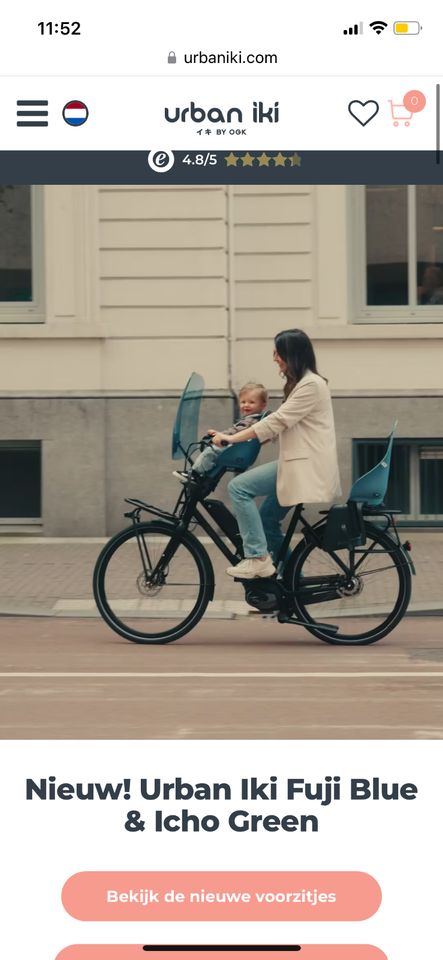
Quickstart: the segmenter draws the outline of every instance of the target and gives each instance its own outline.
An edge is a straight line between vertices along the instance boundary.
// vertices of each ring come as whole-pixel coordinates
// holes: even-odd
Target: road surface
[[[0,667],[0,736],[4,739],[118,738],[133,739],[443,739],[443,621],[440,617],[408,618],[390,636],[373,646],[358,648],[328,646],[295,627],[255,618],[204,621],[188,636],[171,645],[148,647],[129,643],[115,635],[99,619],[75,619],[2,617]]]

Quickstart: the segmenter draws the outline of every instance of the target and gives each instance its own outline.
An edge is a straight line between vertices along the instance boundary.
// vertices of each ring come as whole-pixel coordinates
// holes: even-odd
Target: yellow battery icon
[[[415,21],[396,21],[393,26],[394,34],[403,36],[406,35],[415,35],[419,34],[422,28],[419,22]]]

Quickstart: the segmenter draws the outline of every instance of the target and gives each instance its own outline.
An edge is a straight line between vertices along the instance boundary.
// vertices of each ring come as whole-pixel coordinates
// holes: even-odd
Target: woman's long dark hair
[[[286,383],[284,389],[285,400],[295,386],[308,370],[318,375],[315,353],[311,340],[304,331],[297,329],[290,329],[282,331],[276,335],[274,342],[276,351],[283,361],[287,364],[286,377]]]

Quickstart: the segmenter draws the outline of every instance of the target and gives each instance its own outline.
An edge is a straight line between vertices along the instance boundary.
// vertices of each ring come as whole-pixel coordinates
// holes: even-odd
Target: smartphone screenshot
[[[3,9],[0,72],[0,739],[1,953],[12,960],[197,960],[412,960],[439,957],[441,880],[443,537],[443,232],[441,12],[437,5],[278,4],[148,4],[24,3]]]

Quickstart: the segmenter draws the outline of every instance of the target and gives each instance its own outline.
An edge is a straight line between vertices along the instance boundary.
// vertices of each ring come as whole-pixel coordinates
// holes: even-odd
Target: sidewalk
[[[95,539],[51,539],[6,535],[0,538],[0,615],[72,617],[94,617],[98,615],[92,595],[92,575],[95,562],[105,540]],[[443,616],[443,531],[416,531],[401,534],[402,539],[410,539],[412,546],[412,557],[418,574],[413,579],[413,593],[409,612]],[[216,578],[216,594],[205,615],[223,619],[247,613],[251,608],[244,602],[242,587],[225,575],[226,561],[206,539],[202,538],[213,562]]]

